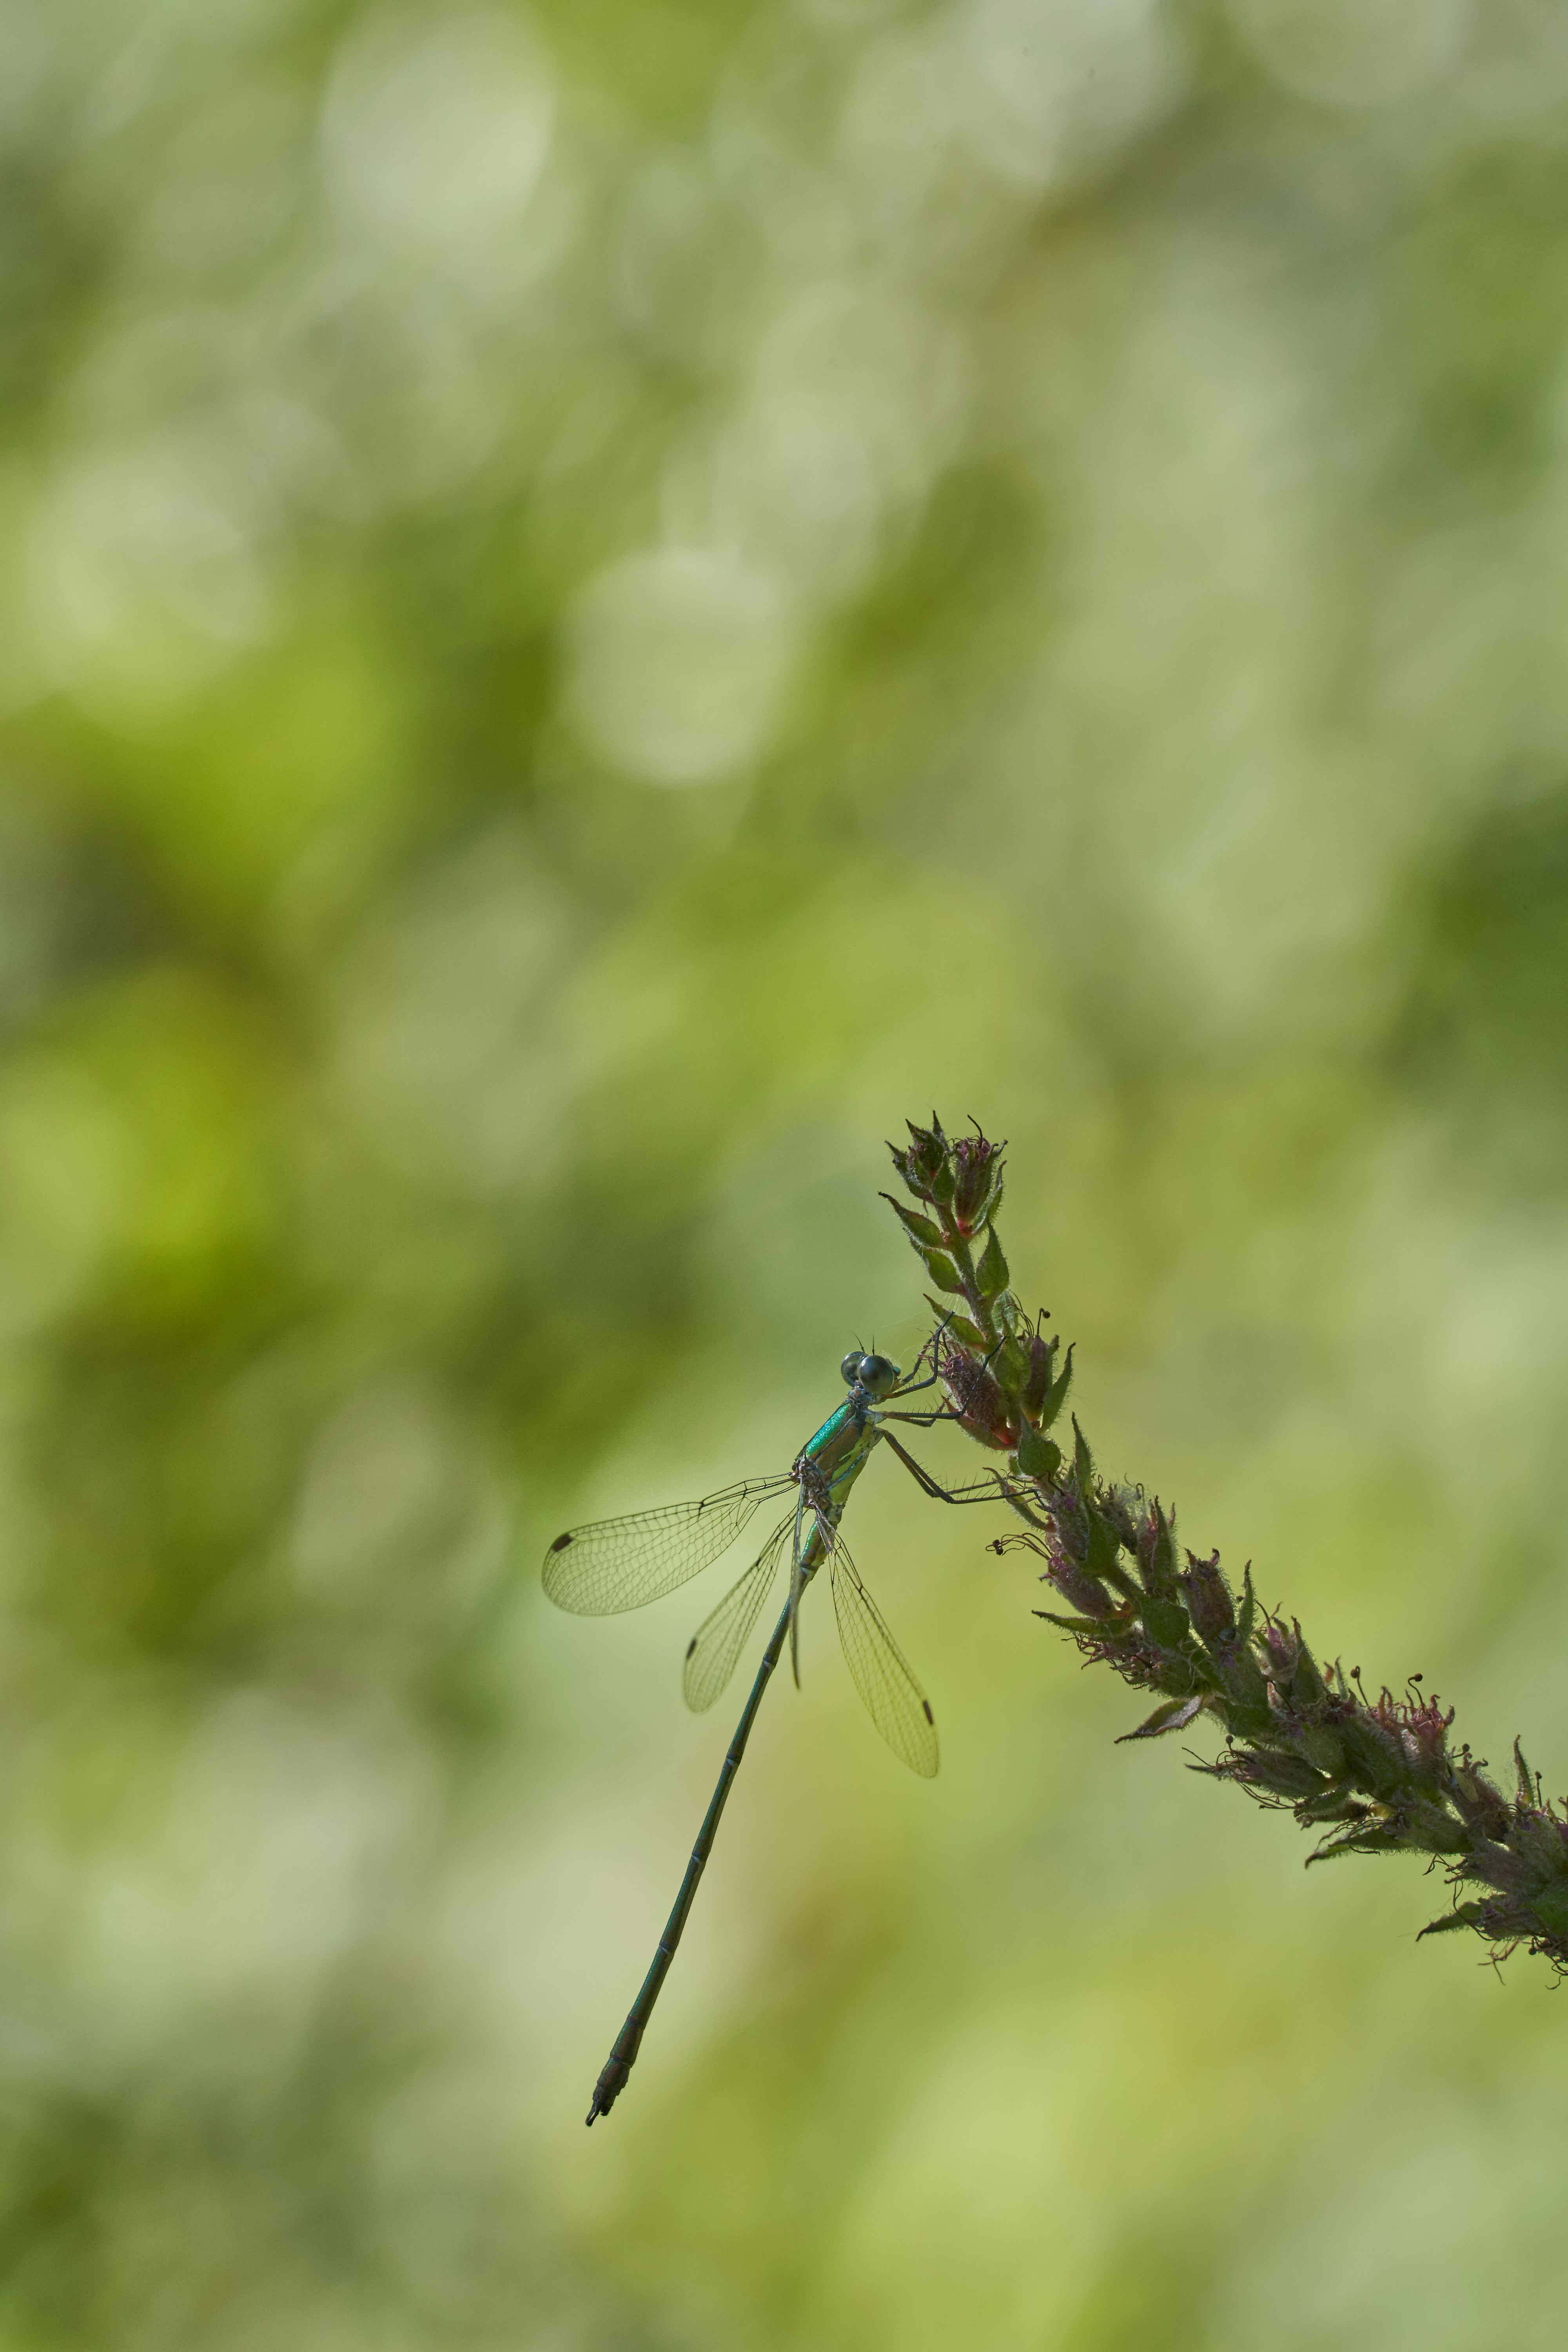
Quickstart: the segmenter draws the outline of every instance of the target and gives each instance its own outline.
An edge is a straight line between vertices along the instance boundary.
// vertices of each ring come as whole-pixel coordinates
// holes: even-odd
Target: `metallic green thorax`
[[[801,1486],[805,1503],[830,1530],[837,1526],[853,1486],[880,1435],[871,1399],[859,1387],[834,1412],[809,1440],[793,1467]],[[800,1562],[803,1580],[812,1575],[826,1556],[827,1546],[820,1528],[814,1525],[808,1540],[803,1545]]]

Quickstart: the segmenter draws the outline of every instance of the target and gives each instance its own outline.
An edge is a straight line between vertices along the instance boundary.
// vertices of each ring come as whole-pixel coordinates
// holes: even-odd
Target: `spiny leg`
[[[934,1349],[952,1319],[955,1310],[949,1310],[922,1344],[911,1367],[910,1377],[892,1393],[900,1395],[933,1384],[938,1377]],[[917,1381],[915,1378],[926,1358],[928,1350],[931,1351],[931,1373],[926,1381]]]
[[[973,1490],[953,1492],[942,1487],[908,1451],[894,1435],[884,1428],[882,1433],[884,1441],[906,1466],[924,1492],[932,1498],[954,1505],[1003,1500],[999,1488],[988,1480]]]

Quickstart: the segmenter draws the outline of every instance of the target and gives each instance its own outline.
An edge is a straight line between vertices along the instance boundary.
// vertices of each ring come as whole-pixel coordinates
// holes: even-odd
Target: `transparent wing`
[[[543,1588],[552,1602],[576,1614],[606,1614],[639,1607],[668,1593],[701,1571],[741,1534],[763,1499],[794,1485],[786,1473],[771,1476],[742,1482],[700,1499],[582,1526],[559,1536],[547,1551],[543,1567]]]
[[[688,1706],[697,1712],[710,1707],[725,1688],[789,1549],[795,1526],[793,1511],[772,1531],[756,1559],[701,1625],[689,1646],[683,1669],[683,1691]]]
[[[934,1777],[939,1768],[939,1745],[931,1705],[864,1585],[840,1534],[830,1553],[829,1571],[842,1647],[855,1684],[876,1727],[895,1754],[921,1777]]]

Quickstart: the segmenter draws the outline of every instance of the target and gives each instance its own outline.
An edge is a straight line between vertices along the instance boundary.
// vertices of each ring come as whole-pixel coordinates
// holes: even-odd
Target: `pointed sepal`
[[[987,1229],[987,1240],[976,1269],[976,1277],[981,1295],[986,1298],[995,1298],[1008,1287],[1009,1270],[994,1225]]]
[[[1173,1698],[1162,1702],[1133,1731],[1121,1736],[1116,1744],[1127,1744],[1131,1741],[1156,1738],[1186,1726],[1199,1714],[1205,1705],[1205,1695],[1199,1694],[1186,1698]]]

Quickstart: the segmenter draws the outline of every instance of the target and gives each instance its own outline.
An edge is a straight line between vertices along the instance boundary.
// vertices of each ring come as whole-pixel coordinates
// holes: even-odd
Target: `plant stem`
[[[1300,1823],[1322,1832],[1308,1861],[1404,1851],[1442,1861],[1456,1901],[1423,1935],[1471,1927],[1502,1955],[1523,1944],[1568,1975],[1568,1818],[1542,1794],[1515,1741],[1515,1795],[1507,1798],[1466,1746],[1450,1747],[1452,1716],[1411,1676],[1403,1695],[1366,1696],[1358,1668],[1321,1667],[1294,1619],[1258,1607],[1248,1566],[1238,1596],[1215,1554],[1177,1553],[1174,1516],[1142,1488],[1102,1480],[1075,1415],[1071,1459],[1049,1434],[1066,1402],[1072,1378],[1072,1349],[1058,1370],[1058,1340],[1044,1339],[1014,1298],[994,1220],[1002,1192],[1002,1149],[980,1134],[950,1139],[935,1118],[892,1158],[915,1209],[886,1194],[942,1296],[931,1301],[943,1318],[933,1354],[954,1417],[974,1441],[1005,1457],[997,1487],[1026,1525],[993,1548],[1027,1547],[1046,1562],[1040,1575],[1068,1609],[1036,1612],[1157,1702],[1129,1738],[1152,1738],[1212,1715],[1226,1736],[1222,1754],[1192,1769],[1240,1786],[1265,1806],[1292,1811]]]

